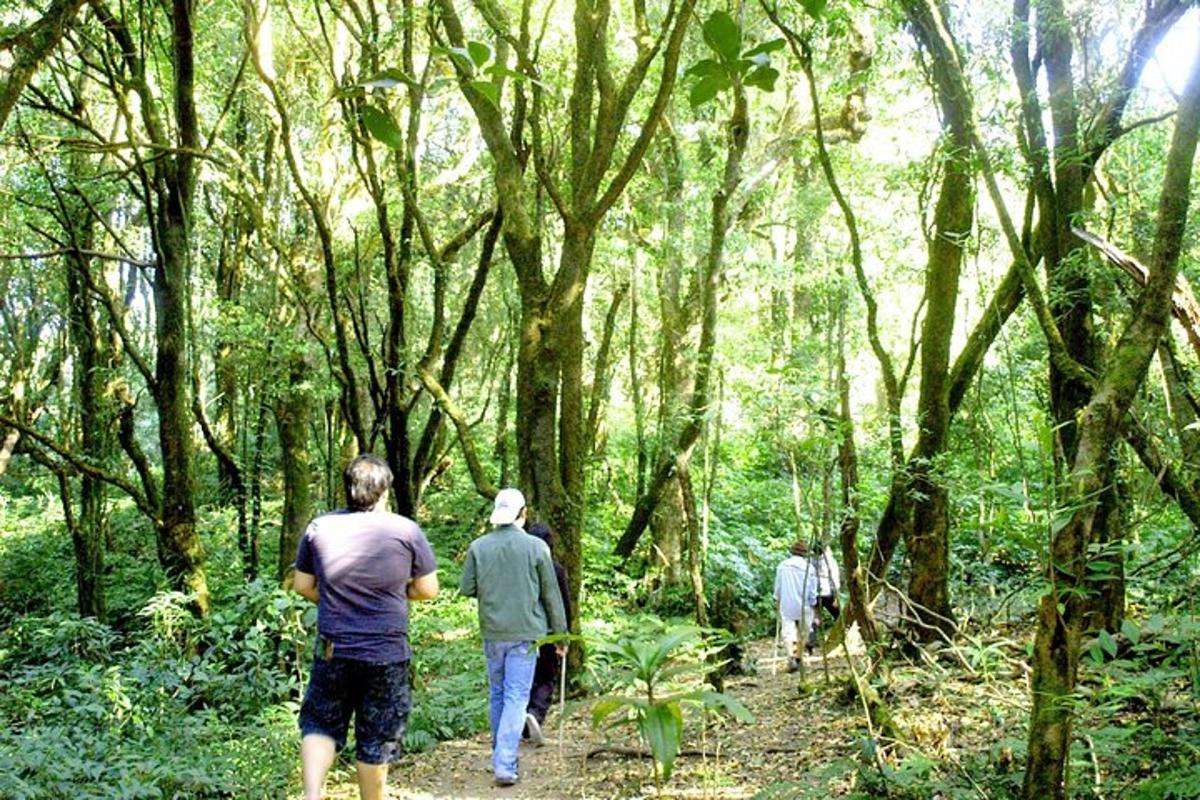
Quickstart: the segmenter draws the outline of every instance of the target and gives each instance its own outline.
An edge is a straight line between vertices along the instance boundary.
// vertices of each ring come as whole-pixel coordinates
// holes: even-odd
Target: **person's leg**
[[[797,645],[798,641],[797,625],[798,621],[784,616],[781,625],[781,638],[786,655],[790,658],[796,657],[798,653]]]
[[[386,779],[388,768],[388,764],[367,764],[360,761],[356,765],[356,770],[361,800],[384,800],[386,788]]]
[[[553,700],[553,693],[558,673],[558,658],[554,645],[546,644],[539,648],[527,710],[536,719],[539,724],[544,721]]]
[[[493,769],[498,780],[512,780],[518,778],[518,749],[537,657],[537,652],[530,642],[512,642],[505,655],[503,689],[503,708],[498,725],[493,753]]]
[[[507,651],[507,642],[485,641],[484,646],[489,682],[489,716],[493,750],[496,745],[498,728],[503,710],[504,690],[504,656]]]
[[[324,781],[338,751],[344,744],[353,707],[347,699],[347,685],[353,682],[346,679],[346,664],[342,661],[317,658],[314,662],[299,716],[299,725],[302,738],[301,745],[302,778],[306,800],[318,800],[322,795]]]
[[[301,745],[302,777],[305,800],[320,800],[326,775],[334,760],[337,748],[334,738],[321,734],[308,734],[303,737]]]
[[[384,800],[388,766],[400,757],[411,701],[407,661],[389,664],[360,664],[357,683],[362,689],[356,707],[355,730],[356,734],[357,776],[361,800]]]
[[[826,596],[825,600],[827,609],[831,615],[831,621],[835,621],[840,615],[840,607],[838,595],[836,593]]]

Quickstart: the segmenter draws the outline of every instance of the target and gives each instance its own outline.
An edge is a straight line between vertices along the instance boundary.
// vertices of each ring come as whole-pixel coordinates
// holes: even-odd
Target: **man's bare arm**
[[[316,576],[299,570],[295,570],[293,578],[293,590],[310,601],[316,603],[319,601],[319,592]]]
[[[439,584],[436,570],[426,575],[411,579],[407,585],[406,592],[408,599],[415,601],[432,600],[437,596],[439,589]]]

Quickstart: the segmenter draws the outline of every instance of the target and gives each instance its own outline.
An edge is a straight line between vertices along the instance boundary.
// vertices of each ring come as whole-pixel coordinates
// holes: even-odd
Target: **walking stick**
[[[566,676],[566,652],[560,658],[560,705],[558,753],[560,762],[563,758],[564,729],[565,723],[565,698]]]
[[[779,647],[781,631],[781,617],[777,607],[777,621],[772,656],[772,676],[776,676],[779,656]]]

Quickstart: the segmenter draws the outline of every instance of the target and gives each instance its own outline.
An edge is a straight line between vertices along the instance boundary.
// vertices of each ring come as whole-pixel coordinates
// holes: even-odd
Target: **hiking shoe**
[[[788,658],[787,672],[792,673],[798,671],[800,668],[800,662],[798,658],[792,657]]]
[[[510,776],[496,775],[493,782],[496,787],[510,787],[514,785],[518,782],[518,776]]]
[[[544,739],[539,722],[533,714],[527,712],[525,720],[525,730],[528,736],[530,742],[539,747],[544,744]]]

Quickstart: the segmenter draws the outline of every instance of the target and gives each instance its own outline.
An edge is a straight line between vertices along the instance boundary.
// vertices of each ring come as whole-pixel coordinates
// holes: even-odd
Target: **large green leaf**
[[[593,727],[597,726],[605,719],[619,709],[628,706],[624,698],[616,697],[605,697],[597,701],[592,708],[592,723]]]
[[[741,30],[728,13],[719,10],[712,13],[703,26],[703,36],[707,44],[725,61],[732,61],[736,59],[741,50]]]
[[[748,75],[745,80],[745,84],[759,89],[765,91],[774,91],[775,83],[779,76],[779,72],[770,66],[759,66]]]
[[[825,12],[827,5],[827,0],[800,0],[804,8],[809,15],[815,18],[820,18]]]
[[[748,59],[754,59],[755,56],[768,54],[782,49],[787,44],[783,38],[777,38],[760,44],[748,50],[741,57]]]
[[[487,44],[477,41],[468,41],[467,46],[467,50],[468,56],[476,68],[480,68],[490,60],[492,55],[492,50]]]
[[[694,64],[687,70],[686,74],[701,77],[712,77],[726,75],[728,70],[722,64],[715,60],[711,59],[704,59]]]
[[[475,80],[470,82],[471,86],[482,94],[494,105],[499,105],[500,93],[500,88],[498,84],[488,81]]]
[[[696,639],[700,634],[700,629],[693,626],[685,626],[671,629],[657,641],[651,652],[651,657],[645,665],[646,673],[641,677],[645,678],[652,676],[671,656],[676,647],[683,643]]]
[[[400,150],[404,144],[404,136],[395,120],[389,112],[374,105],[365,105],[360,112],[364,125],[372,136],[389,147]]]
[[[749,723],[754,722],[755,718],[749,710],[735,698],[727,694],[713,691],[700,691],[693,694],[692,698],[709,708],[715,708],[720,709],[742,722]]]
[[[1116,642],[1108,631],[1101,629],[1098,634],[1098,640],[1101,648],[1109,657],[1113,658],[1117,655],[1118,647]]]
[[[659,703],[649,708],[645,716],[638,724],[655,758],[661,766],[663,781],[669,779],[675,759],[678,753],[682,737],[682,713],[677,703]]]
[[[359,85],[368,88],[390,88],[402,83],[410,85],[414,83],[401,69],[392,67],[384,70],[360,82]]]
[[[455,47],[443,48],[435,48],[435,52],[443,52],[451,58],[460,69],[469,75],[474,75],[475,71],[475,65],[468,48]]]

